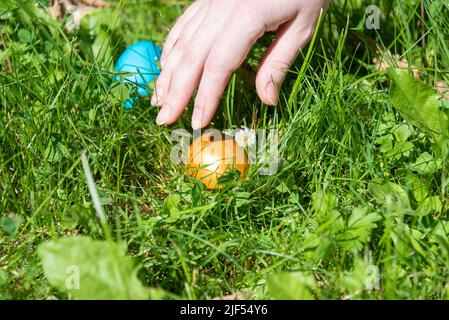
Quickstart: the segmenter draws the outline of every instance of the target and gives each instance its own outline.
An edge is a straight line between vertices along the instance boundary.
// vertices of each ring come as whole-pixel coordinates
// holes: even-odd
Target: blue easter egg
[[[160,72],[157,62],[160,59],[162,50],[151,41],[140,41],[127,48],[122,54],[118,60],[115,67],[115,71],[120,74],[116,74],[116,80],[130,84],[133,88],[132,93],[137,93],[138,96],[150,95],[150,89],[148,85],[152,81],[159,76]],[[125,101],[125,107],[130,109],[137,100],[136,96]]]

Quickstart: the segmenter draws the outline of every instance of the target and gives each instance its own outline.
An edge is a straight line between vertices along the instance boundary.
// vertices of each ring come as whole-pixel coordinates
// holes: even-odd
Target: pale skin
[[[197,90],[192,118],[192,129],[200,129],[209,125],[213,118],[227,84],[232,74],[243,63],[251,48],[259,38],[267,32],[276,31],[277,37],[259,66],[255,83],[258,95],[265,104],[275,106],[278,101],[279,92],[287,72],[302,49],[312,37],[321,12],[325,10],[331,0],[196,0],[180,17],[168,35],[161,58],[161,71],[151,103],[161,108],[156,120],[159,125],[169,125],[175,123]]]

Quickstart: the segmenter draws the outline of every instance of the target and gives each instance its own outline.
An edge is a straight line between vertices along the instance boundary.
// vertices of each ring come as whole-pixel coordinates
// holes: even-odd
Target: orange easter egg
[[[214,133],[206,133],[195,140],[190,147],[188,161],[185,166],[187,173],[191,176],[199,180],[205,185],[207,189],[218,189],[222,187],[218,184],[218,179],[227,174],[234,169],[240,172],[240,177],[245,178],[248,172],[249,166],[249,160],[245,150],[240,147],[233,138],[225,135]]]

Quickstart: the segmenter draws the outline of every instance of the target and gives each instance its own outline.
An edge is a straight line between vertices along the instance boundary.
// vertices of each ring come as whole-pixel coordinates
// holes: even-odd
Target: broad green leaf
[[[438,243],[442,239],[448,239],[449,237],[449,221],[438,221],[437,225],[435,227],[431,233],[430,237],[429,238],[430,241]]]
[[[74,228],[78,226],[86,226],[92,221],[96,223],[92,226],[98,226],[95,219],[92,217],[96,216],[89,210],[92,210],[84,206],[77,204],[78,205],[69,206],[65,208],[62,214],[62,223],[65,227],[70,228]]]
[[[0,3],[0,14],[2,14],[7,11],[10,11],[16,8],[16,5],[10,0],[2,0]]]
[[[8,283],[8,278],[6,272],[1,269],[0,270],[0,286],[5,285]]]
[[[90,13],[81,20],[80,25],[81,31],[87,33],[89,37],[93,37],[93,41],[83,47],[86,50],[91,50],[91,51],[99,64],[106,68],[112,68],[114,60],[114,50],[120,46],[119,40],[119,36],[124,27],[122,18],[117,16],[111,9],[99,9]],[[114,21],[113,26],[111,25],[111,21]]]
[[[381,180],[374,180],[369,183],[368,189],[370,193],[378,203],[387,207],[392,206],[390,205],[395,204],[401,207],[410,208],[410,202],[407,193],[398,185],[391,182],[380,179]]]
[[[328,260],[333,258],[331,257],[334,257],[335,252],[338,248],[337,249],[337,244],[335,241],[329,240],[323,237],[318,237],[317,240],[318,240],[318,244],[316,248],[311,252],[305,255],[311,260],[314,261]]]
[[[38,253],[42,261],[45,275],[51,284],[60,291],[72,294],[75,299],[146,299],[150,296],[148,289],[144,287],[137,277],[138,268],[131,257],[126,257],[126,248],[122,245],[117,245],[109,242],[93,240],[89,237],[82,236],[58,239],[39,245]]]
[[[236,199],[236,207],[238,208],[251,203],[251,193],[247,192],[240,192],[235,195]]]
[[[67,147],[60,142],[60,138],[58,137],[52,136],[48,141],[48,143],[43,156],[45,160],[49,161],[50,162],[56,162],[60,160],[64,157],[66,157],[66,158],[71,156],[69,151]]]
[[[152,300],[162,300],[168,296],[168,293],[164,290],[160,288],[149,288],[150,298]]]
[[[20,29],[18,32],[18,36],[20,40],[27,43],[31,42],[32,38],[32,36],[29,30],[24,29]]]
[[[380,144],[380,152],[384,153],[386,158],[391,158],[394,160],[399,160],[403,156],[407,157],[413,149],[414,145],[410,142],[406,141],[401,141],[403,142],[393,140],[391,137],[386,136],[376,139],[376,143]]]
[[[11,49],[7,48],[9,49],[4,50],[0,50],[0,65],[4,63],[11,55],[12,53]]]
[[[121,82],[117,82],[117,85],[115,86],[111,89],[111,93],[116,99],[120,101],[124,101],[129,99],[131,94],[131,88],[125,83]]]
[[[289,189],[284,183],[280,183],[276,188],[276,190],[280,193],[289,193],[290,191]]]
[[[409,174],[405,179],[407,186],[411,191],[412,192],[414,197],[418,204],[420,204],[427,198],[428,194],[428,187],[426,183],[419,177],[413,174]]]
[[[205,189],[204,184],[197,180],[194,180],[193,185],[191,188],[191,195],[192,203],[193,207],[198,207],[201,203],[202,191]]]
[[[421,240],[422,234],[418,231],[414,229],[412,229],[409,235],[410,242],[415,251],[422,255],[423,257],[427,257],[429,255],[428,254],[424,248],[422,246],[419,241]]]
[[[414,132],[413,128],[410,126],[405,124],[401,124],[396,126],[392,129],[392,132],[395,137],[397,141],[403,142],[407,141]]]
[[[178,212],[179,211],[178,206],[181,200],[181,198],[179,194],[173,194],[171,195],[165,199],[164,204],[164,212],[167,214],[174,214]]]
[[[345,272],[343,279],[343,284],[348,293],[353,294],[359,294],[366,290],[371,291],[369,290],[380,289],[380,270],[377,266],[373,265],[368,265],[364,260],[359,258],[355,261],[353,269],[351,271]]]
[[[431,155],[427,152],[423,152],[418,158],[415,163],[411,165],[411,168],[420,174],[433,174],[437,172],[441,167],[442,166],[442,162],[441,160],[437,160]]]
[[[435,197],[430,197],[424,200],[420,207],[418,209],[418,213],[423,214],[421,215],[426,215],[434,212],[437,213],[441,212],[442,208],[442,204],[440,199],[438,198],[440,197],[433,196]]]
[[[0,219],[0,223],[4,232],[10,236],[13,237],[17,232],[21,223],[22,223],[23,219],[19,216],[12,214],[8,216],[4,216]]]
[[[424,234],[418,230],[409,226],[409,225],[402,223],[400,224],[396,224],[393,228],[393,233],[391,234],[391,238],[395,245],[396,250],[399,256],[408,257],[417,253],[426,258],[428,254],[421,244]]]
[[[112,67],[114,59],[113,56],[113,50],[111,41],[110,36],[108,32],[100,29],[97,34],[95,39],[92,45],[92,51],[94,56],[100,64],[101,63],[104,67]]]
[[[337,200],[334,194],[330,193],[327,193],[321,190],[319,190],[312,195],[312,207],[318,221],[325,219],[328,214],[333,211],[333,210],[337,204]]]
[[[440,107],[445,109],[448,110],[449,110],[449,100],[445,99],[446,98],[441,98],[439,101],[439,105]]]
[[[335,234],[343,230],[345,227],[344,221],[341,214],[336,210],[332,210],[328,212],[327,213],[326,218],[319,221],[320,223],[319,227],[314,231],[318,233]]]
[[[438,103],[438,97],[433,89],[410,76],[407,72],[397,69],[390,68],[388,71],[393,83],[390,93],[395,108],[399,110],[407,122],[415,126],[432,137],[435,142],[440,142],[443,137],[449,138],[449,122],[447,114],[440,109]]]
[[[314,299],[313,295],[316,285],[313,275],[307,274],[300,272],[284,272],[272,276],[268,278],[267,282],[268,286],[268,291],[271,297],[277,300],[309,300]]]
[[[339,244],[348,249],[353,249],[357,250],[362,248],[364,244],[368,241],[371,235],[372,231],[376,226],[376,222],[380,221],[382,218],[377,212],[368,213],[368,207],[363,208],[354,208],[348,220],[347,231],[340,236],[339,239],[340,240]]]
[[[391,158],[394,160],[399,160],[403,156],[409,156],[411,151],[414,147],[413,143],[407,141],[413,133],[413,129],[410,125],[402,124],[388,123],[380,124],[379,131],[380,137],[375,140],[376,143],[380,145],[379,151],[384,154],[386,158]]]
[[[299,202],[299,194],[297,193],[291,193],[289,197],[289,203],[296,204],[300,203]]]

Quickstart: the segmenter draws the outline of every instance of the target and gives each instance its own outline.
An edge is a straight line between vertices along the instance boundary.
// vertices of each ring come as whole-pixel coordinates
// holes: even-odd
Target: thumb
[[[288,71],[298,55],[300,51],[306,44],[313,34],[313,28],[305,28],[298,17],[285,24],[279,29],[277,38],[268,51],[260,65],[256,80],[256,89],[261,100],[268,105],[277,105],[279,92]]]

